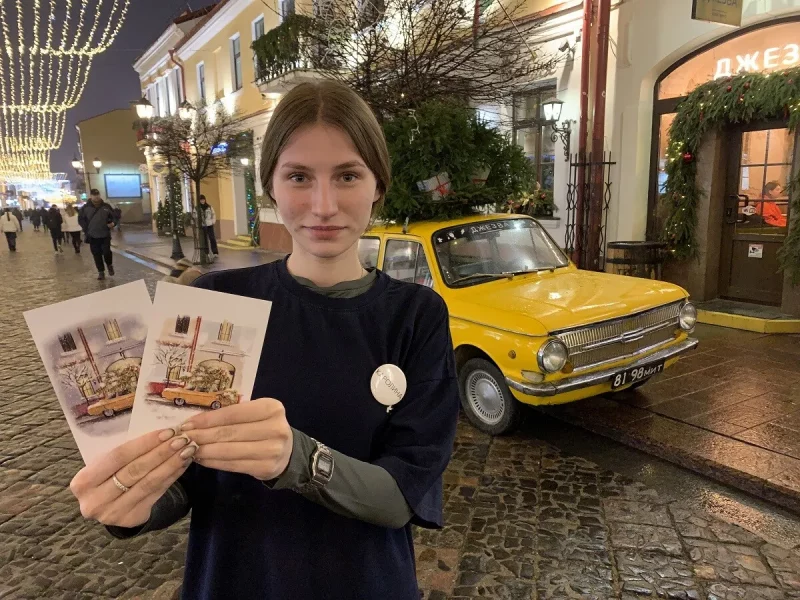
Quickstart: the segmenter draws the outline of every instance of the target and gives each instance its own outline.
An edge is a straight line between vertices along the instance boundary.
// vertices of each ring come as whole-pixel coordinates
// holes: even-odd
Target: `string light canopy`
[[[1,0],[0,5],[0,153],[59,148],[62,141],[64,128],[64,111],[77,105],[86,84],[93,57],[107,49],[114,40],[123,25],[131,0]]]

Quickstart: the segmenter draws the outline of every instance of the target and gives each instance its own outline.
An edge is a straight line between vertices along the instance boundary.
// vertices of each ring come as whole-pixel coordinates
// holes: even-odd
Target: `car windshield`
[[[568,259],[536,221],[524,218],[511,218],[503,220],[495,220],[472,223],[440,230],[433,235],[433,243],[444,280],[449,286],[462,286],[478,284],[501,277],[564,267],[569,264]]]

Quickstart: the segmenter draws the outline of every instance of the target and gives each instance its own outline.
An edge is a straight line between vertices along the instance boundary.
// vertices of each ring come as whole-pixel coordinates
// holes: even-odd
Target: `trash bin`
[[[661,279],[662,269],[667,245],[662,242],[652,242],[642,241],[636,242],[622,241],[608,243],[606,260],[607,270],[616,274],[652,279]]]

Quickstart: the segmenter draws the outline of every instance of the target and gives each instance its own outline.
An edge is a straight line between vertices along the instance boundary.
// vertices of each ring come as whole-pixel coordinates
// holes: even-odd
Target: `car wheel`
[[[104,409],[103,414],[105,417],[109,418],[113,417],[115,413],[113,409],[107,408],[108,409]]]
[[[220,401],[216,400],[212,402],[210,406],[212,410],[216,410],[222,407]]]
[[[176,397],[174,400],[174,404],[177,406],[183,406],[185,403],[185,399],[181,397]]]
[[[479,430],[494,435],[500,435],[512,432],[518,426],[521,415],[521,405],[511,393],[500,370],[494,364],[484,359],[477,358],[466,361],[459,373],[459,388],[462,406],[468,418]]]

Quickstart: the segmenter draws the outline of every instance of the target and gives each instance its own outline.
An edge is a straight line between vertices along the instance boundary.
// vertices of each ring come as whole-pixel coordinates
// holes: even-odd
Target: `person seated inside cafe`
[[[775,181],[771,181],[765,185],[762,196],[762,200],[759,213],[762,217],[765,224],[777,227],[787,227],[787,218],[775,201],[784,199],[783,188],[779,182]]]

